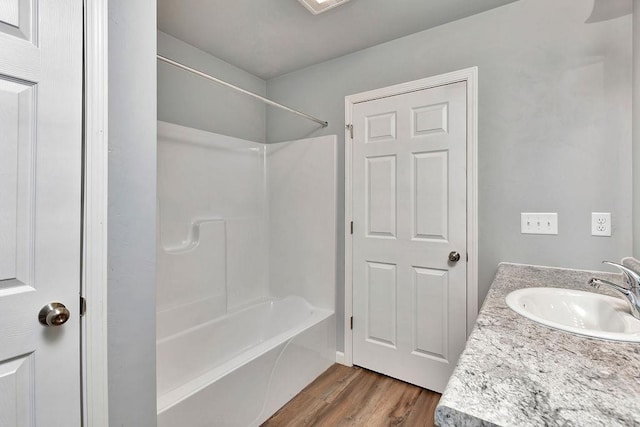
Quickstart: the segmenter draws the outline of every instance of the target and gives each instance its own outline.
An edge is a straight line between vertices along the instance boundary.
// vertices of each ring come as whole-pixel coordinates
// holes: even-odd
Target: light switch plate
[[[558,213],[521,213],[521,234],[533,234],[558,235]]]
[[[607,237],[611,236],[612,223],[611,220],[611,213],[596,212],[592,212],[592,236],[603,236]]]

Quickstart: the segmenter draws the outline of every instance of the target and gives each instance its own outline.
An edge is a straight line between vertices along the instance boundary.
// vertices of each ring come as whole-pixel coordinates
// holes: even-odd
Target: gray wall
[[[300,138],[305,135],[338,134],[342,148],[344,133],[344,96],[351,94],[473,66],[479,66],[479,226],[480,298],[484,298],[499,262],[506,261],[601,270],[601,259],[620,259],[632,250],[631,187],[631,16],[590,24],[584,23],[591,11],[593,0],[522,0],[496,9],[269,80],[266,87],[269,97],[329,121],[329,128],[318,130],[313,123],[270,109],[267,113],[267,141],[272,142]],[[520,235],[520,212],[559,212],[559,236]],[[593,210],[611,212],[613,217],[613,237],[607,238],[590,236],[590,214]],[[338,310],[343,306],[343,229],[340,221],[338,259],[339,265]],[[338,346],[342,347],[342,327],[338,324]],[[343,171],[344,155],[340,148],[339,171]],[[344,207],[342,202],[339,211],[343,216]]]
[[[640,0],[634,0],[633,17],[633,166],[633,214],[633,237],[633,254],[635,258],[640,259]]]
[[[156,425],[155,320],[156,156],[156,5],[154,0],[110,0],[108,4],[109,22],[109,53],[109,153],[108,262],[108,332],[109,416],[111,426],[143,427]]]
[[[265,104],[245,95],[224,87],[193,74],[159,61],[158,66],[158,120],[164,121],[257,142],[265,142],[266,122]],[[250,91],[264,96],[266,92],[266,82],[261,79],[210,55],[163,32],[158,32],[158,53]]]

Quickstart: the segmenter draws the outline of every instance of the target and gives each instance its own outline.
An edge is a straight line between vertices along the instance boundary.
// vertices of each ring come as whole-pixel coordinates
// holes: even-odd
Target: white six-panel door
[[[81,201],[82,4],[81,0],[0,0],[0,426],[80,426],[80,349],[79,320]],[[60,327],[46,327],[40,324],[38,314],[42,307],[53,302],[63,303],[71,313],[70,319]]]
[[[354,228],[353,237],[353,363],[435,391],[443,390],[464,346],[466,338],[466,246],[467,242],[466,175],[467,112],[466,82],[452,84],[355,104],[352,111],[353,124],[352,195]],[[460,255],[459,262],[451,262],[448,255],[453,252]]]

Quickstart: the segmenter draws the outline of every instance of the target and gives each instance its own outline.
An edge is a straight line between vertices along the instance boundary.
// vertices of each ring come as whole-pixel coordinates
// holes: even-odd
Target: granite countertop
[[[502,263],[499,267],[495,279],[483,305],[465,349],[436,409],[436,424],[442,426],[640,426],[640,344],[616,342],[583,337],[544,326],[517,314],[506,305],[505,296],[515,289],[531,287],[557,287],[586,290],[591,290],[585,283],[594,276],[620,282],[622,276],[615,274]]]

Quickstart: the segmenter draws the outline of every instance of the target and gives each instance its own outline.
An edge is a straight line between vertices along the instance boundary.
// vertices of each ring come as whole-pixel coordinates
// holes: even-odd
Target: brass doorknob
[[[448,258],[450,262],[455,263],[459,261],[460,259],[460,255],[458,252],[454,251],[453,251],[449,254]]]
[[[62,304],[57,302],[53,302],[44,306],[40,311],[38,317],[40,323],[45,326],[59,326],[65,323],[70,317],[70,313],[68,309]]]

